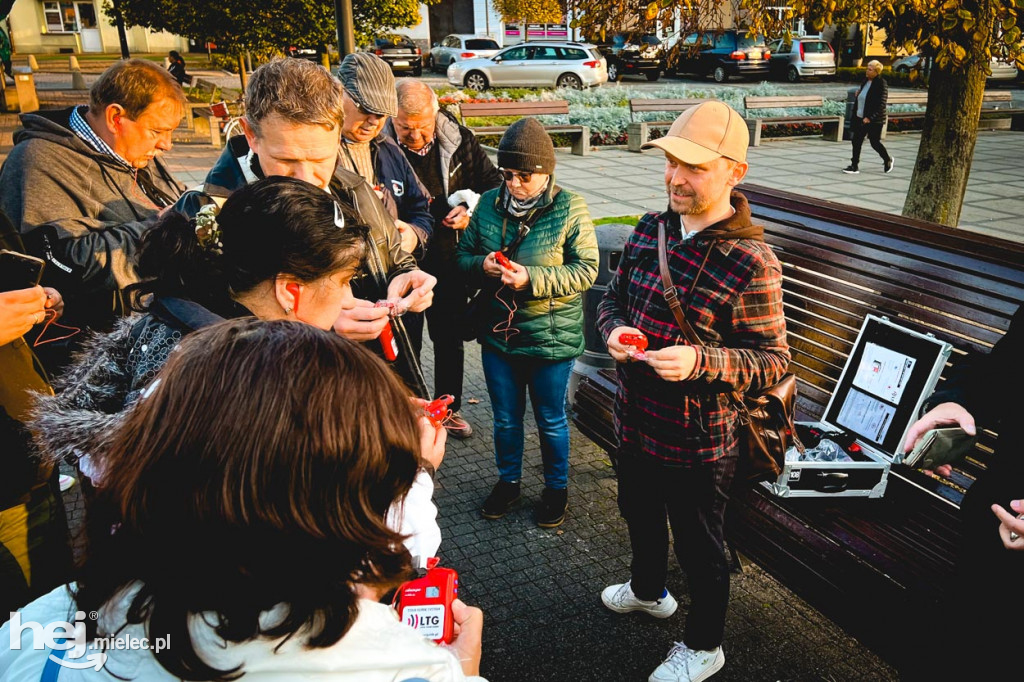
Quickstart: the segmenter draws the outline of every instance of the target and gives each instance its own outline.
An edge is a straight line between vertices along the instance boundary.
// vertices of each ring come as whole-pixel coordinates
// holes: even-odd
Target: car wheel
[[[905,74],[909,74],[910,68],[905,65],[900,65],[896,67],[895,72],[898,73]]]
[[[559,77],[556,82],[556,87],[561,88],[565,88],[577,90],[582,90],[582,82],[580,78],[574,74],[568,73],[569,74],[564,74]]]
[[[438,71],[432,55],[428,55],[427,60],[426,66],[429,71],[434,72]]]
[[[796,83],[800,80],[800,76],[798,71],[795,66],[790,66],[787,71],[786,75],[788,82],[792,83]]]
[[[466,87],[477,91],[482,91],[487,89],[489,85],[488,80],[482,72],[477,71],[473,71],[466,75],[464,82]]]
[[[607,66],[608,81],[621,81],[622,75],[619,71],[618,65],[613,63]]]
[[[729,77],[724,67],[719,66],[714,69],[712,74],[713,78],[716,83],[723,83],[727,82]]]
[[[647,81],[652,82],[658,81],[661,76],[661,71],[649,71],[645,73]]]
[[[412,76],[416,77],[420,77],[422,74],[422,66],[417,66],[412,72]]]

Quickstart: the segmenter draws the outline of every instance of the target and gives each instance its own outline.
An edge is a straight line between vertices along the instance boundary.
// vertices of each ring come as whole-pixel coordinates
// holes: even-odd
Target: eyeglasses
[[[534,173],[528,172],[513,171],[502,169],[498,169],[506,182],[511,182],[514,177],[518,177],[521,183],[525,184],[530,182]]]

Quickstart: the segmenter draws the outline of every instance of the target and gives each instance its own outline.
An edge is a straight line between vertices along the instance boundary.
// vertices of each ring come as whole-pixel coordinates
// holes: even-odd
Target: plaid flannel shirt
[[[679,466],[715,461],[735,448],[737,412],[729,394],[734,390],[742,392],[772,385],[784,375],[790,359],[782,301],[782,269],[773,251],[762,241],[760,228],[752,227],[746,198],[735,191],[731,199],[736,212],[731,218],[706,228],[689,240],[683,240],[679,216],[671,212],[645,214],[625,245],[618,269],[598,307],[598,327],[605,338],[618,326],[636,327],[647,335],[650,350],[686,343],[664,296],[658,261],[658,224],[665,222],[669,270],[687,319],[705,345],[697,346],[696,368],[688,381],[665,382],[643,361],[617,364],[619,386],[615,403],[615,429],[622,448],[631,453]],[[693,281],[709,248],[710,254],[697,283]],[[730,238],[730,232],[742,231],[745,238]]]

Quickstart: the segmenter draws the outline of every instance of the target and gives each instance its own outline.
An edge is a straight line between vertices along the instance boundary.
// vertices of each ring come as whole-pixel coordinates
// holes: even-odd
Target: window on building
[[[61,33],[74,32],[79,30],[77,22],[75,8],[73,2],[50,2],[48,1],[43,3],[47,32],[52,33]]]

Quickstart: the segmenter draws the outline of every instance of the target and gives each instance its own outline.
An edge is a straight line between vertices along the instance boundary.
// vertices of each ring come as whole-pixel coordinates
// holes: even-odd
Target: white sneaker
[[[699,682],[710,677],[720,670],[724,665],[725,660],[722,648],[718,647],[712,651],[696,650],[689,649],[685,644],[677,642],[670,651],[668,656],[665,660],[649,677],[649,682]]]
[[[657,618],[667,618],[674,614],[678,606],[676,600],[666,589],[660,599],[649,601],[640,600],[636,597],[631,588],[630,582],[623,584],[611,585],[604,590],[601,595],[602,600],[606,607],[618,613],[625,613],[633,611],[643,611]]]

